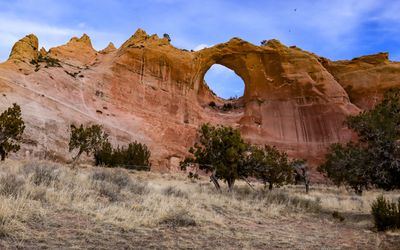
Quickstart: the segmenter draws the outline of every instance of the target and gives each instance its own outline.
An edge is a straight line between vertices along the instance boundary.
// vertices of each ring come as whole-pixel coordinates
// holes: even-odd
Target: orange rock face
[[[333,62],[321,57],[320,60],[324,66],[346,90],[352,102],[360,108],[363,109],[368,109],[372,107],[381,100],[385,91],[390,88],[399,86],[400,64],[399,62],[393,62],[389,61],[388,53],[378,53],[380,54],[364,56],[346,61],[339,61]]]
[[[21,104],[27,125],[27,142],[20,154],[51,158],[68,159],[68,128],[71,123],[95,123],[102,124],[116,144],[125,144],[135,139],[148,144],[152,151],[152,161],[155,170],[173,170],[178,168],[178,163],[187,153],[187,149],[195,141],[198,125],[205,123],[228,125],[239,128],[247,141],[257,144],[272,144],[288,152],[290,156],[308,159],[312,165],[323,159],[326,148],[332,143],[351,140],[352,134],[343,123],[346,116],[356,114],[362,109],[371,107],[370,96],[379,97],[387,87],[399,85],[395,82],[399,75],[397,63],[389,62],[386,54],[363,57],[349,61],[334,62],[294,47],[287,47],[274,39],[261,46],[256,46],[238,38],[197,52],[191,52],[173,47],[166,38],[160,38],[155,35],[150,36],[140,29],[117,50],[112,44],[98,53],[94,50],[88,37],[74,38],[65,45],[41,52],[42,56],[59,59],[61,67],[50,67],[43,62],[33,66],[29,62],[39,56],[37,38],[31,35],[16,43],[8,61],[0,65],[1,110],[15,102]],[[204,75],[213,64],[221,64],[231,69],[242,78],[245,84],[245,93],[236,103],[240,108],[225,112],[208,107],[211,101],[221,104],[225,101],[214,96],[205,84]]]

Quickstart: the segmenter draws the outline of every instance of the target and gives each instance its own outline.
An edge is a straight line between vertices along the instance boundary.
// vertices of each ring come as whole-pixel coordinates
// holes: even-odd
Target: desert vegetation
[[[95,164],[96,166],[117,167],[123,167],[128,169],[143,170],[150,170],[151,165],[150,160],[151,152],[145,144],[140,143],[136,141],[130,144],[126,147],[122,146],[122,147],[113,148],[110,142],[106,141],[108,142],[103,143],[102,147],[94,153]]]
[[[71,165],[46,162],[5,160],[8,152],[18,152],[25,127],[21,114],[21,109],[16,103],[0,115],[0,151],[2,159],[0,166],[0,246],[33,248],[69,246],[98,247],[100,242],[105,249],[117,247],[103,233],[104,229],[120,245],[116,248],[129,248],[134,243],[143,243],[143,237],[149,237],[146,247],[179,248],[201,248],[211,241],[217,248],[226,247],[226,243],[232,244],[231,248],[320,248],[326,244],[366,249],[376,246],[391,249],[400,244],[398,229],[400,225],[400,193],[390,190],[399,189],[399,118],[400,111],[399,90],[392,90],[386,93],[384,100],[373,109],[347,119],[347,125],[359,134],[359,141],[332,145],[323,164],[319,168],[337,187],[310,185],[306,160],[290,159],[286,153],[270,145],[256,146],[245,142],[237,128],[204,124],[199,128],[197,142],[187,151],[190,155],[181,162],[181,169],[186,172],[165,174],[136,171],[150,169],[150,150],[146,145],[136,141],[126,146],[114,146],[108,141],[109,136],[100,125],[70,125],[69,151],[74,155]],[[95,166],[79,164],[79,157],[85,153],[93,158]],[[47,235],[60,228],[67,232],[54,238]],[[307,242],[303,242],[304,227],[311,233]],[[176,238],[167,236],[178,232],[183,242],[176,243]],[[221,186],[220,181],[227,183],[227,191]],[[374,234],[378,234],[383,241],[377,242]],[[297,228],[288,235],[286,231],[293,227]],[[74,229],[78,223],[83,223],[82,228]],[[306,190],[295,184],[305,184]],[[343,229],[352,235],[342,235]],[[269,241],[276,236],[278,241]],[[285,233],[288,240],[282,240]]]
[[[181,163],[181,169],[186,171],[188,167],[196,170],[197,168],[211,174],[210,179],[214,184],[217,190],[221,190],[218,180],[222,180],[227,183],[229,191],[232,192],[235,181],[239,179],[245,180],[249,184],[247,178],[252,177],[262,182],[266,188],[267,182],[270,190],[275,186],[292,183],[297,172],[295,166],[305,162],[297,159],[289,160],[288,155],[271,146],[267,145],[260,147],[248,144],[242,138],[239,130],[230,127],[220,126],[214,126],[207,124],[203,124],[199,130],[199,137],[196,143],[188,150],[192,157],[186,157]],[[197,177],[196,173],[189,172],[189,177]],[[302,174],[306,175],[306,171]]]
[[[379,242],[376,235],[368,230],[374,230],[369,208],[373,202],[382,192],[373,190],[367,191],[361,197],[342,189],[319,186],[312,186],[308,195],[301,187],[290,185],[274,190],[265,190],[262,183],[253,182],[254,191],[243,181],[238,180],[232,192],[215,192],[213,185],[204,177],[194,180],[187,179],[183,174],[164,174],[148,172],[140,172],[118,168],[103,168],[82,165],[78,168],[49,162],[15,161],[8,159],[0,165],[0,196],[2,201],[0,207],[0,248],[14,247],[25,248],[93,248],[100,249],[143,248],[211,248],[267,248],[309,249],[331,246],[368,249],[376,247],[390,249],[400,243],[396,233],[379,233]],[[394,192],[384,192],[385,196],[395,200],[399,195]]]
[[[236,104],[231,102],[225,103],[222,105],[218,105],[213,101],[212,100],[209,104],[209,108],[210,106],[212,109],[225,112],[237,109],[241,108],[240,107],[240,106]]]
[[[71,152],[77,149],[77,154],[73,158],[74,162],[78,160],[82,153],[86,153],[88,155],[93,154],[101,148],[103,144],[107,142],[108,134],[103,131],[100,125],[93,125],[85,127],[82,123],[79,127],[72,124],[70,127],[70,132],[69,151]]]
[[[359,196],[366,190],[373,188],[378,188],[386,190],[400,189],[400,135],[400,89],[390,89],[385,94],[382,102],[370,110],[365,111],[356,116],[351,116],[347,118],[346,122],[349,128],[353,129],[358,135],[360,141],[354,142],[350,142],[345,145],[339,144],[332,144],[326,157],[326,161],[318,169],[334,182],[337,186],[344,185],[354,190]],[[400,199],[397,201],[386,200],[382,195],[372,205],[371,210],[374,217],[375,226],[379,230],[384,230],[392,228],[400,228],[399,217],[400,219]]]
[[[383,231],[389,229],[393,229],[400,228],[400,197],[397,202],[393,202],[388,199],[384,198],[383,196],[379,196],[373,203],[371,207],[372,211],[372,214],[374,218],[375,225],[377,229]]]
[[[359,142],[350,142],[346,145],[336,144],[332,145],[327,155],[325,163],[320,166],[319,170],[332,180],[335,184],[339,185],[343,184],[353,189],[360,195],[363,190],[374,187],[388,190],[400,188],[400,89],[391,89],[385,93],[383,101],[372,109],[364,112],[356,116],[349,116],[346,122],[349,128],[353,130],[358,134]]]
[[[151,166],[150,159],[151,153],[149,149],[146,145],[136,141],[132,142],[127,147],[121,146],[123,147],[118,146],[114,148],[108,139],[109,135],[103,130],[102,126],[98,125],[85,126],[82,124],[78,127],[72,124],[70,127],[70,132],[69,151],[72,152],[77,151],[76,155],[72,158],[75,164],[83,152],[89,155],[93,155],[95,166],[112,167],[123,167],[128,169],[145,170],[149,171]]]
[[[25,129],[25,125],[23,120],[21,116],[21,110],[20,106],[14,103],[13,105],[6,110],[0,114],[0,153],[1,161],[4,161],[9,152],[17,152],[20,148],[20,144],[22,140],[22,135]]]
[[[36,72],[40,70],[40,67],[44,62],[45,66],[43,67],[47,68],[52,67],[62,67],[60,60],[53,58],[49,56],[44,56],[41,54],[39,54],[37,59],[32,59],[30,62],[30,64],[35,65],[35,70]]]

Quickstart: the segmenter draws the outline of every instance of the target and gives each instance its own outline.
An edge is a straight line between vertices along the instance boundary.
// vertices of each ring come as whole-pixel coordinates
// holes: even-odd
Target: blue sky
[[[111,40],[118,46],[131,36],[138,27],[142,28],[151,34],[156,33],[160,35],[167,32],[171,36],[173,45],[180,48],[197,49],[226,41],[233,37],[240,37],[257,45],[261,40],[275,38],[287,45],[294,45],[317,54],[334,60],[341,59],[350,59],[357,56],[385,51],[389,52],[391,60],[400,60],[400,1],[396,0],[249,0],[190,0],[143,0],[139,1],[71,0],[18,0],[10,1],[0,0],[0,61],[6,60],[13,44],[26,34],[33,33],[39,37],[41,46],[48,48],[65,43],[73,36],[79,36],[85,32],[91,37],[95,49],[103,49]],[[229,70],[216,66],[207,74],[206,79],[214,90],[213,82],[218,82],[222,92],[217,94],[226,97],[236,95],[242,83],[233,76],[228,76]]]

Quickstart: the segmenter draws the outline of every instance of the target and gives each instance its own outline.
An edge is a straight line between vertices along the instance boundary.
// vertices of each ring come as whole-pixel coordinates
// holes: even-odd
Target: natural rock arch
[[[204,77],[208,70],[215,64],[219,64],[228,68],[235,72],[244,82],[245,88],[243,95],[244,97],[248,93],[247,89],[250,81],[250,76],[247,71],[247,66],[241,58],[244,55],[238,51],[229,47],[230,44],[234,43],[237,39],[234,39],[227,43],[218,45],[214,47],[204,49],[198,52],[198,54],[194,60],[194,64],[198,67],[197,71],[194,75],[194,88],[197,92],[204,81]],[[245,42],[247,45],[252,45],[246,42]]]
[[[40,67],[39,71],[29,62],[39,56],[37,37],[30,35],[15,44],[9,61],[0,65],[3,79],[0,84],[15,88],[26,85],[29,89],[18,89],[7,94],[7,98],[16,101],[37,102],[36,107],[51,108],[64,111],[49,115],[48,119],[59,121],[60,128],[74,119],[78,122],[88,121],[102,122],[108,129],[119,133],[119,141],[129,142],[133,139],[148,143],[154,151],[153,159],[162,169],[165,159],[184,155],[195,140],[199,124],[207,123],[238,127],[248,142],[259,144],[273,144],[294,156],[310,159],[323,159],[325,148],[333,142],[347,142],[352,136],[343,123],[345,116],[358,113],[360,109],[353,105],[343,87],[353,86],[352,99],[361,107],[366,100],[374,93],[378,85],[383,87],[377,90],[379,95],[388,87],[397,85],[399,63],[390,62],[386,54],[364,57],[348,61],[333,62],[295,47],[288,47],[275,40],[270,40],[259,47],[235,37],[227,42],[195,52],[175,48],[165,39],[147,35],[143,30],[139,30],[117,50],[112,46],[100,52],[93,50],[89,37],[74,38],[65,45],[50,49],[46,56],[60,60],[64,67]],[[207,105],[215,98],[203,85],[205,72],[214,64],[220,64],[231,69],[243,80],[245,87],[241,109],[225,113],[212,109]],[[44,134],[37,129],[37,116],[42,119],[41,112],[31,111],[26,123],[31,125],[33,136]],[[38,98],[31,92],[32,98],[20,93],[31,89],[53,98]],[[54,135],[53,142],[65,143],[64,138]],[[80,72],[81,77],[71,77],[66,72]],[[356,83],[361,75],[369,81]],[[103,114],[97,114],[96,110],[102,110]],[[10,85],[6,80],[17,83]],[[105,96],[97,96],[97,91]]]
[[[243,96],[244,112],[239,122],[239,126],[244,136],[253,142],[261,144],[268,142],[294,151],[307,150],[313,147],[323,147],[329,143],[347,140],[349,135],[342,123],[346,115],[357,113],[358,109],[349,102],[347,94],[331,75],[321,64],[317,56],[299,49],[286,47],[276,40],[271,40],[262,46],[256,46],[240,39],[234,38],[228,42],[204,49],[196,53],[194,61],[195,69],[193,85],[201,100],[205,95],[202,86],[205,74],[212,65],[219,64],[231,69],[242,78],[246,88]]]

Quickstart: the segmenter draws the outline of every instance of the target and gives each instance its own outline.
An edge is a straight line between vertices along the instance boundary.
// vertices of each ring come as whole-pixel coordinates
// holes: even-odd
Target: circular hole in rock
[[[218,64],[214,64],[206,73],[204,79],[209,87],[213,92],[217,96],[223,99],[228,100],[237,99],[243,96],[245,86],[242,78],[237,75],[234,71],[222,65]]]

